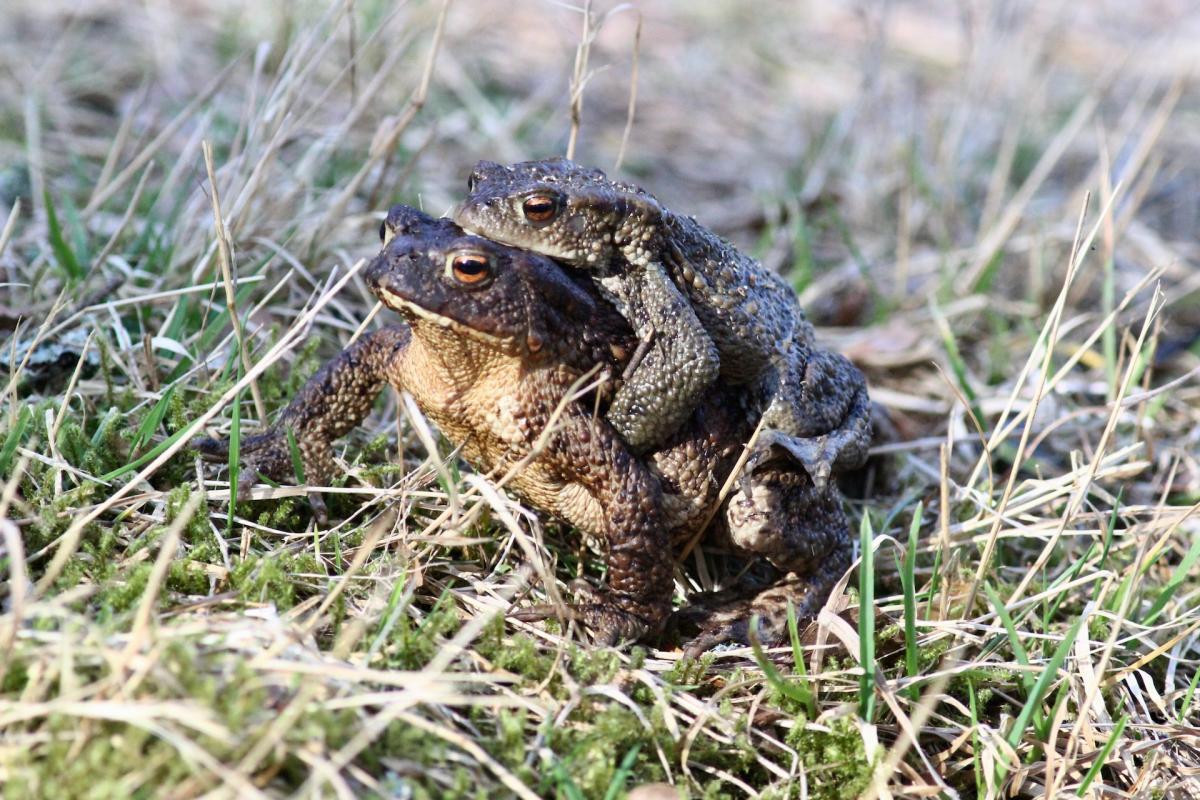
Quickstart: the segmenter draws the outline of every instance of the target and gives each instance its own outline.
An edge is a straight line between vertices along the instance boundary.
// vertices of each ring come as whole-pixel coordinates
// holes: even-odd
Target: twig
[[[237,342],[239,355],[244,372],[248,374],[251,366],[250,355],[241,320],[237,310],[233,259],[231,246],[222,215],[211,147],[209,141],[203,141],[202,148],[211,192],[210,194],[216,238],[218,261],[222,277],[231,324]],[[269,422],[264,401],[256,380],[252,380],[249,384],[260,426],[267,426]]]
[[[635,116],[639,67],[640,46],[643,23],[643,16],[640,10],[636,10],[636,16],[637,20],[634,37],[629,95],[626,122],[623,132],[617,156],[613,168],[614,172],[619,172],[623,163]]]

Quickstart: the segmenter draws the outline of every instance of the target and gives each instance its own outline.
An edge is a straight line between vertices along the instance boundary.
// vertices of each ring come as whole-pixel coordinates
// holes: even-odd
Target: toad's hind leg
[[[697,601],[679,617],[700,627],[700,633],[687,644],[686,653],[694,656],[722,642],[748,643],[751,620],[757,616],[759,638],[767,646],[781,643],[787,639],[787,608],[790,601],[799,620],[813,619],[829,597],[830,592],[851,563],[852,550],[848,522],[835,489],[816,490],[804,471],[770,469],[757,474],[731,497],[724,517],[731,545],[748,557],[762,557],[775,571],[774,580],[760,586],[744,585]]]

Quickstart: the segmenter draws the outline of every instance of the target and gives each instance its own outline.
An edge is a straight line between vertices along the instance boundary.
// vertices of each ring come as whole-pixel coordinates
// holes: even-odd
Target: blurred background
[[[334,263],[373,253],[377,220],[389,204],[403,200],[442,214],[458,199],[474,160],[512,161],[566,152],[574,92],[582,91],[576,159],[640,182],[671,208],[691,215],[791,277],[820,326],[883,326],[883,332],[828,333],[881,383],[894,367],[895,406],[940,412],[949,397],[941,380],[918,365],[938,355],[928,347],[931,298],[969,352],[966,365],[986,385],[1010,372],[1012,323],[1046,310],[1058,292],[1087,191],[1093,220],[1115,186],[1121,187],[1098,253],[1071,290],[1073,306],[1111,302],[1157,267],[1169,290],[1159,353],[1175,358],[1193,346],[1199,325],[1195,233],[1200,214],[1200,128],[1194,72],[1200,15],[1190,2],[693,2],[594,3],[583,55],[584,15],[572,4],[526,0],[502,5],[468,0],[450,3],[439,34],[440,2],[77,2],[8,0],[0,27],[0,207],[24,196],[39,214],[44,194],[88,212],[76,216],[76,237],[103,240],[116,229],[142,169],[154,167],[132,225],[161,226],[172,247],[166,263],[98,264],[86,281],[94,291],[134,274],[155,286],[180,268],[198,278],[211,226],[199,140],[213,139],[239,261],[270,261],[269,276],[300,265],[305,277],[292,291],[305,295],[328,276]],[[44,305],[57,289],[54,270],[39,272],[35,288],[9,253],[2,264],[13,306]]]

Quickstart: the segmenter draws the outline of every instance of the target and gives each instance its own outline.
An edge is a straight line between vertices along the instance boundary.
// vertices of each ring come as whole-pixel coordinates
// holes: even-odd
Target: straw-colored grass
[[[1200,102],[1193,70],[1200,15],[1175,4],[650,3],[580,9],[549,2],[179,2],[16,0],[0,16],[0,691],[0,785],[6,797],[616,797],[666,782],[687,797],[1200,797],[1196,691],[1200,650],[1200,244]],[[332,522],[317,525],[299,488],[259,486],[252,501],[231,506],[227,471],[199,463],[186,447],[194,432],[253,431],[360,328],[387,322],[358,274],[388,204],[405,201],[442,214],[460,195],[471,162],[549,156],[572,149],[577,159],[620,172],[749,250],[793,280],[825,343],[854,357],[896,424],[884,469],[848,507],[864,546],[818,621],[798,624],[790,648],[726,648],[691,663],[676,650],[591,648],[555,625],[506,620],[507,609],[561,594],[577,574],[598,579],[601,557],[573,531],[536,515],[464,465],[408,398],[388,396],[338,451],[348,476],[326,492]],[[710,585],[714,555],[699,548],[679,568],[679,598]]]

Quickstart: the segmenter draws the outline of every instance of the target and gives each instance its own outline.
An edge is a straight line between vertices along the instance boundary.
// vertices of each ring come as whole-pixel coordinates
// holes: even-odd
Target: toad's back
[[[812,333],[791,287],[780,277],[689,217],[664,210],[662,235],[666,244],[664,262],[673,280],[687,296],[720,353],[722,376],[736,383],[749,382],[760,374],[768,361],[781,355],[793,344],[810,345]]]

